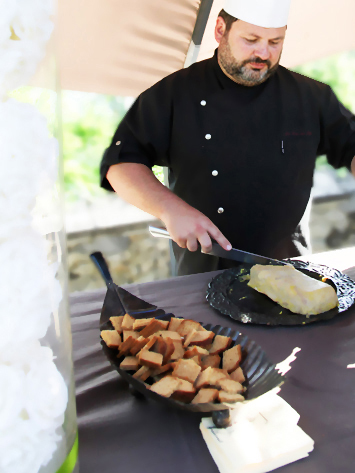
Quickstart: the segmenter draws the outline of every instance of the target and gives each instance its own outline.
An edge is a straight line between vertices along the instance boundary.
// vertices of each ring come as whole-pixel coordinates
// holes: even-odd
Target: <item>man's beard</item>
[[[264,82],[275,73],[279,65],[279,59],[275,65],[271,67],[271,62],[268,60],[263,60],[255,56],[241,62],[237,62],[231,51],[231,49],[228,40],[228,34],[221,39],[221,41],[218,50],[218,59],[220,64],[226,73],[237,83],[247,86],[253,86],[258,85]],[[250,63],[264,64],[268,67],[261,70],[251,69],[245,66]]]

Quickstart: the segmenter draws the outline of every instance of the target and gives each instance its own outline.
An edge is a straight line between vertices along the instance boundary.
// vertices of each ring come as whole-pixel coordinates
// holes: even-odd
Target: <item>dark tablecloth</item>
[[[205,297],[207,284],[216,273],[206,273],[137,285],[126,286],[127,290],[141,298],[179,316],[221,325],[240,330],[258,343],[274,362],[283,361],[296,346],[301,348],[280,394],[300,415],[300,427],[315,440],[315,447],[310,457],[278,469],[284,473],[355,473],[355,369],[347,369],[347,365],[355,363],[355,307],[330,321],[297,327],[275,327],[244,325],[218,313],[207,304]],[[72,294],[71,299],[73,345],[79,430],[80,471],[84,473],[161,473],[177,473],[186,472],[217,473],[218,471],[199,430],[200,414],[171,409],[152,401],[137,399],[130,394],[126,382],[113,370],[102,352],[99,340],[99,317],[106,290]],[[354,278],[355,269],[346,273]]]

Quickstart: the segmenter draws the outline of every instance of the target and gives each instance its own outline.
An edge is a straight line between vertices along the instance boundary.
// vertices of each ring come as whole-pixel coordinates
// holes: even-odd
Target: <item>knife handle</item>
[[[159,227],[149,226],[149,231],[153,237],[160,237],[168,239],[172,239],[171,235],[169,233],[165,228],[161,227]],[[222,251],[227,251],[222,249],[219,244],[213,240],[212,241],[212,248],[216,247],[217,246]],[[207,254],[213,254],[213,249],[211,252],[207,253],[203,252],[201,248],[201,252]],[[200,249],[200,245],[198,241],[198,246]]]
[[[172,238],[168,231],[164,228],[160,227],[149,226],[149,231],[153,237],[160,237],[169,239],[173,239]]]

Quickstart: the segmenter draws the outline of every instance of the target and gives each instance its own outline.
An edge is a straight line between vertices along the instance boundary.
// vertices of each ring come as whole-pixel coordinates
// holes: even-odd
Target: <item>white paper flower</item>
[[[15,338],[17,345],[32,340],[40,339],[45,335],[50,324],[51,313],[57,308],[62,297],[61,287],[55,276],[55,265],[48,266],[45,242],[41,236],[29,228],[26,233],[4,242],[0,246],[0,333],[7,336],[0,336],[0,350],[12,343]]]
[[[60,439],[55,431],[36,431],[34,424],[31,420],[18,420],[13,423],[12,427],[0,435],[0,471],[3,473],[38,473],[41,466],[47,464],[54,452]]]
[[[24,408],[24,401],[25,375],[20,369],[4,365],[0,365],[0,432],[10,429],[15,419],[19,418]]]
[[[50,18],[54,11],[52,0],[0,0],[0,55],[1,59],[0,64],[0,96],[7,92],[27,83],[34,74],[40,62],[44,57],[46,44],[53,30],[53,22]]]
[[[58,145],[57,140],[49,136],[46,119],[34,106],[10,99],[0,104],[0,164],[2,171],[0,175],[0,220],[2,224],[0,228],[0,240],[9,237],[31,223],[31,213],[35,206],[37,196],[43,192],[48,192],[49,187],[54,188],[57,175],[56,159],[58,155]]]
[[[49,429],[53,430],[62,425],[64,418],[64,414],[68,400],[68,390],[61,374],[58,370],[54,362],[45,360],[44,361],[31,364],[30,369],[26,377],[26,388],[25,407],[30,419],[37,424],[39,430],[44,430]]]

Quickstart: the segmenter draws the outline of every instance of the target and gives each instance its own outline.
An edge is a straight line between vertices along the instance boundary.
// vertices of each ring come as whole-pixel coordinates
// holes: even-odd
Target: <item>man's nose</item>
[[[259,45],[259,47],[254,52],[256,56],[263,60],[268,60],[270,57],[270,53],[268,45]]]

